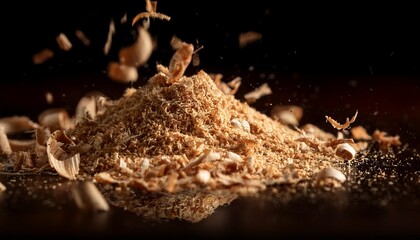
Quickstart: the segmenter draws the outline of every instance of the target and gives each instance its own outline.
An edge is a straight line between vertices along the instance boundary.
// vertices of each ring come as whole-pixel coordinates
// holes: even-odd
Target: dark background
[[[206,47],[200,53],[204,66],[224,67],[229,68],[254,66],[258,70],[271,70],[282,73],[329,74],[418,74],[420,69],[418,26],[420,20],[414,5],[394,2],[377,4],[346,2],[331,4],[279,1],[261,1],[251,0],[236,2],[210,1],[180,1],[160,0],[158,4],[158,11],[173,17],[169,23],[153,19],[150,31],[157,38],[158,48],[149,63],[168,61],[172,51],[169,47],[170,37],[175,34],[185,41],[191,42]],[[50,74],[62,71],[96,71],[104,68],[104,62],[116,57],[119,47],[130,42],[133,38],[130,34],[131,27],[118,25],[119,19],[127,12],[129,22],[138,13],[145,10],[144,1],[107,1],[102,3],[75,0],[77,1],[5,1],[1,2],[2,22],[2,40],[8,43],[2,45],[7,71],[13,69],[15,74],[30,73],[45,70]],[[56,50],[55,38],[62,31],[72,40],[74,48],[70,53],[58,52],[55,60],[45,66],[34,69],[30,66],[32,55],[46,47]],[[242,50],[238,48],[238,33],[252,30],[262,33],[263,40]],[[109,22],[112,17],[116,21],[117,33],[110,56],[104,57],[101,51],[106,38]],[[92,47],[85,49],[73,34],[76,29],[82,30],[92,40]]]
[[[155,72],[156,63],[168,64],[173,52],[169,43],[172,36],[176,35],[183,40],[205,48],[199,51],[201,66],[189,66],[186,74],[192,74],[202,69],[209,73],[223,73],[225,82],[239,75],[244,82],[236,96],[240,99],[247,92],[266,81],[275,92],[252,105],[267,114],[273,104],[292,104],[303,106],[305,110],[303,122],[323,123],[322,127],[326,127],[324,115],[330,115],[341,121],[359,111],[358,123],[367,127],[372,132],[376,127],[393,133],[407,134],[410,139],[415,138],[420,129],[417,123],[420,119],[418,108],[420,101],[419,77],[420,73],[420,38],[418,32],[420,20],[414,4],[396,2],[373,4],[350,2],[342,2],[333,4],[278,1],[262,1],[250,0],[238,2],[206,1],[179,1],[159,0],[157,10],[172,17],[171,21],[151,20],[150,32],[157,43],[157,47],[146,65],[139,67],[139,80],[131,85],[136,87],[144,84]],[[72,113],[79,98],[89,91],[98,90],[113,98],[118,98],[129,84],[115,83],[106,77],[107,62],[118,60],[118,51],[121,47],[132,43],[137,34],[129,23],[121,24],[120,20],[126,12],[130,23],[136,14],[145,10],[145,1],[109,1],[101,3],[75,0],[67,2],[59,1],[1,2],[2,58],[0,84],[0,116],[27,115],[35,119],[40,112],[49,107],[65,107]],[[238,47],[238,34],[247,31],[256,31],[262,34],[262,40],[242,48]],[[32,55],[47,47],[56,52],[54,57],[42,65],[32,65]],[[115,20],[116,30],[110,52],[106,57],[102,52],[107,36],[110,19]],[[73,44],[71,51],[60,51],[54,38],[61,32],[65,33]],[[86,47],[73,35],[76,29],[82,30],[91,41],[91,47]],[[54,104],[47,104],[44,94],[48,91],[54,94]]]

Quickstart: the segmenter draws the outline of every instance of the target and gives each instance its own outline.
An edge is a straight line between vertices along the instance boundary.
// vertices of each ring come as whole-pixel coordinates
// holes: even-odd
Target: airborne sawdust
[[[195,198],[212,202],[200,208],[211,208],[210,214],[218,205],[228,203],[238,196],[252,194],[265,189],[267,185],[282,183],[290,184],[303,180],[312,179],[315,173],[340,161],[331,147],[320,149],[310,147],[304,143],[295,140],[302,137],[302,131],[295,131],[259,112],[255,109],[218,89],[212,79],[202,70],[196,75],[189,77],[183,77],[171,85],[167,85],[167,75],[157,74],[149,80],[147,84],[136,90],[132,89],[118,100],[106,102],[106,111],[94,119],[85,118],[73,129],[69,130],[68,134],[77,144],[75,151],[80,152],[80,180],[93,177],[100,183],[111,183],[117,185],[119,190],[130,189],[129,193],[116,193],[118,199],[125,195],[130,195],[132,200],[146,197],[139,193],[136,198],[133,191],[144,190],[150,194],[154,194],[174,204],[170,213],[163,213],[155,206],[156,210],[153,214],[170,218],[178,217],[193,221],[201,220],[204,216],[197,219],[193,215],[185,217],[185,213],[176,213],[177,204],[181,207],[180,202],[187,203]],[[250,129],[238,127],[237,122],[249,122]],[[145,207],[140,204],[131,208],[135,211],[144,211]],[[127,207],[127,197],[123,203],[116,200],[113,204]],[[216,194],[226,194],[223,198]],[[183,195],[188,200],[181,201]]]

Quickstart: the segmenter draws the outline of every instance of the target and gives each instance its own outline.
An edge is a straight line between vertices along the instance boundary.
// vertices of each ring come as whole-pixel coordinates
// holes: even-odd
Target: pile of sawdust
[[[149,80],[147,84],[136,90],[131,89],[119,100],[106,102],[106,111],[94,119],[86,118],[67,133],[77,144],[76,151],[81,153],[80,171],[79,179],[94,178],[97,182],[114,184],[120,189],[129,189],[141,195],[145,192],[161,193],[167,196],[191,192],[210,193],[226,193],[232,200],[232,194],[243,195],[254,193],[263,190],[267,185],[279,183],[292,183],[311,178],[320,170],[333,165],[335,161],[339,161],[332,148],[320,150],[295,140],[302,137],[301,133],[271,119],[248,105],[219,90],[212,79],[203,71],[191,77],[183,77],[178,81],[170,85],[166,84],[167,80],[165,75],[157,74]],[[172,213],[165,216],[170,218],[179,217],[192,220],[182,215]],[[225,203],[231,201],[219,201]]]

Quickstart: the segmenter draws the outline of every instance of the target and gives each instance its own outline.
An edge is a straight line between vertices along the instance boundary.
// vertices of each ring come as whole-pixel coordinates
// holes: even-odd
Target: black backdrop
[[[169,38],[176,33],[181,39],[206,47],[200,53],[203,66],[246,68],[253,66],[260,70],[271,70],[283,73],[332,74],[418,74],[420,69],[420,52],[418,32],[419,17],[414,6],[394,2],[377,4],[356,3],[348,1],[332,4],[278,1],[181,1],[159,0],[157,10],[172,17],[171,22],[153,21],[150,30],[158,42],[158,47],[149,63],[169,61],[171,50],[169,46]],[[134,38],[130,34],[131,27],[127,25],[118,25],[119,20],[126,12],[130,21],[136,13],[144,10],[144,2],[140,0],[132,1],[109,1],[103,2],[78,1],[29,1],[24,3],[19,1],[2,2],[2,39],[3,58],[7,63],[3,66],[3,70],[26,74],[44,70],[47,73],[87,71],[96,71],[104,69],[105,63],[115,57],[119,47],[130,42]],[[45,47],[57,48],[54,38],[60,32],[66,33],[75,46],[72,52],[57,54],[55,59],[44,66],[34,69],[31,63],[31,55]],[[109,56],[104,57],[101,51],[106,38],[108,23],[112,17],[117,24],[117,33]],[[242,49],[238,47],[238,33],[252,30],[262,33],[263,37],[261,41]],[[76,29],[82,30],[92,41],[91,48],[84,48],[74,35]]]

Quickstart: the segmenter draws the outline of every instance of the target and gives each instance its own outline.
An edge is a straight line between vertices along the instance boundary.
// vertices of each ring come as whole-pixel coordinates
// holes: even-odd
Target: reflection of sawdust
[[[117,206],[141,216],[147,220],[158,221],[168,219],[182,219],[191,222],[198,222],[211,215],[217,207],[231,203],[237,196],[236,194],[208,192],[186,191],[174,194],[165,192],[155,193],[128,190],[116,191],[112,188],[103,187],[102,192],[110,204]]]

